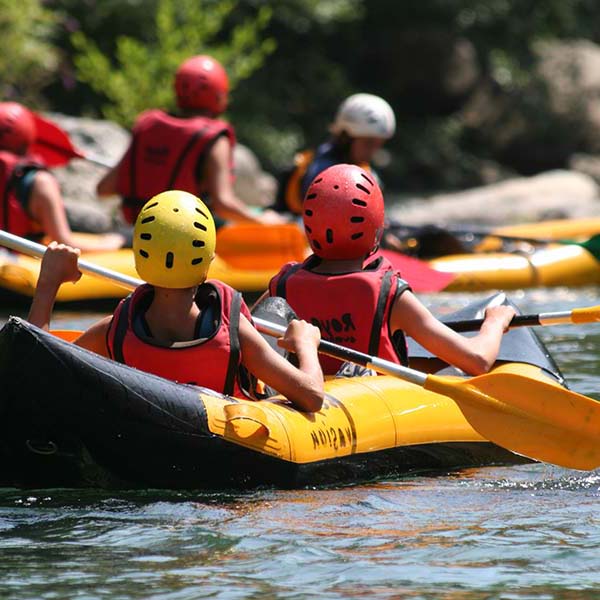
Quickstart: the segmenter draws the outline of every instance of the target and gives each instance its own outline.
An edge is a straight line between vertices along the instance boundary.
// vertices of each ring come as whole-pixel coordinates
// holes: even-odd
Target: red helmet
[[[175,90],[178,106],[184,109],[206,110],[216,115],[220,114],[226,109],[229,84],[226,72],[221,64],[210,56],[204,55],[197,55],[183,62],[177,70],[175,77]]]
[[[313,180],[305,195],[303,220],[306,234],[314,254],[325,259],[352,259],[364,257],[376,249],[383,233],[384,217],[384,202],[381,190],[373,176],[358,166],[349,164],[338,164],[326,169]]]
[[[2,102],[0,105],[0,149],[10,151],[19,154],[25,153],[28,147],[34,142],[36,135],[36,128],[33,116],[29,110],[21,104],[14,102]]]

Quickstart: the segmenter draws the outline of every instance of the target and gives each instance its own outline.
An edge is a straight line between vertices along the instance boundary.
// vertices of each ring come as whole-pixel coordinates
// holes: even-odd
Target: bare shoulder
[[[49,172],[45,170],[41,169],[35,173],[33,181],[33,191],[41,191],[50,188],[58,188],[58,182],[54,175]]]
[[[75,344],[81,347],[85,348],[108,358],[109,354],[106,342],[110,325],[112,321],[112,315],[105,317],[91,326],[75,340]]]
[[[231,145],[230,141],[228,137],[224,135],[220,135],[216,140],[212,146],[209,152],[209,158],[212,158],[214,160],[229,160],[231,149]]]

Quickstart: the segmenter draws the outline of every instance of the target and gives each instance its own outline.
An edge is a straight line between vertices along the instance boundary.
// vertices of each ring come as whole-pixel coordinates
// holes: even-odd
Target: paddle
[[[600,466],[600,403],[583,395],[565,389],[555,384],[532,379],[514,372],[503,372],[501,366],[498,371],[468,379],[461,379],[427,374],[372,356],[322,340],[318,350],[342,360],[347,360],[398,378],[451,398],[456,402],[469,422],[484,438],[510,450],[528,457],[570,468],[590,470]],[[143,282],[138,279],[122,275],[79,259],[79,269],[95,276],[107,278],[124,287],[131,289]],[[45,252],[46,247],[0,231],[0,243],[14,249],[39,257]],[[255,319],[256,327],[270,335],[280,336],[286,329],[262,319]]]
[[[510,372],[494,372],[468,379],[458,379],[427,374],[402,366],[392,362],[322,340],[318,351],[339,359],[355,363],[404,380],[453,399],[457,404],[471,425],[485,438],[516,453],[535,459],[569,468],[591,470],[600,466],[600,403],[583,395],[565,389],[559,386]],[[255,317],[254,322],[260,330],[270,335],[281,336],[286,328]]]
[[[396,222],[391,222],[388,229],[406,245],[406,251],[411,251],[422,257],[433,257],[448,254],[462,253],[469,251],[461,247],[463,241],[468,244],[472,243],[474,239],[478,238],[482,239],[489,238],[510,242],[522,242],[534,245],[547,245],[551,244],[578,245],[586,249],[596,258],[600,258],[600,234],[592,235],[589,239],[579,242],[572,239],[546,238],[501,234],[488,229],[441,227],[434,225],[416,226],[406,225]],[[446,250],[449,246],[450,250]]]
[[[31,153],[40,157],[48,167],[56,167],[65,165],[72,159],[77,158],[85,160],[107,168],[112,168],[111,164],[104,160],[84,153],[74,146],[70,138],[66,132],[56,124],[34,112],[32,112],[36,126],[36,138],[30,149]]]
[[[578,308],[567,311],[552,312],[527,315],[515,315],[510,324],[510,328],[538,326],[547,326],[570,323],[575,324],[598,322],[600,321],[600,305],[595,306]],[[445,325],[458,332],[478,331],[483,323],[485,319],[472,319],[468,320],[445,322]]]

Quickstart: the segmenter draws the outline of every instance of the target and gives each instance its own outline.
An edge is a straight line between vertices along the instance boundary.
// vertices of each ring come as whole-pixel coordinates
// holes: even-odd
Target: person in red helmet
[[[54,176],[46,170],[44,165],[28,154],[29,148],[36,138],[36,125],[32,114],[27,108],[17,102],[1,102],[0,107],[0,196],[3,200],[0,204],[0,228],[16,235],[27,237],[48,237],[60,243],[77,246],[84,251],[95,251],[114,250],[123,246],[125,238],[119,234],[113,233],[75,240],[68,222],[59,185]]]
[[[325,169],[311,183],[304,198],[303,211],[304,226],[313,254],[301,263],[287,263],[272,280],[265,295],[285,298],[298,317],[319,327],[323,339],[402,364],[408,362],[404,334],[411,337],[436,356],[472,375],[480,374],[489,370],[497,357],[502,336],[515,313],[513,307],[499,306],[487,309],[485,320],[478,335],[467,339],[438,321],[412,293],[409,286],[384,257],[370,258],[377,251],[384,228],[384,202],[381,190],[372,175],[357,165],[339,164]],[[328,357],[320,357],[324,374],[336,374],[342,365],[338,360]]]
[[[174,87],[179,112],[176,116],[157,109],[147,110],[139,116],[133,128],[131,143],[118,165],[107,173],[97,185],[98,196],[118,194],[123,198],[123,214],[128,223],[133,224],[139,211],[148,199],[165,190],[176,189],[203,196],[216,216],[223,220],[275,223],[284,222],[283,218],[273,211],[255,214],[235,195],[232,183],[233,161],[233,149],[236,140],[234,130],[230,124],[218,118],[227,108],[229,85],[227,74],[221,64],[210,56],[198,55],[190,58],[182,63],[175,74]]]

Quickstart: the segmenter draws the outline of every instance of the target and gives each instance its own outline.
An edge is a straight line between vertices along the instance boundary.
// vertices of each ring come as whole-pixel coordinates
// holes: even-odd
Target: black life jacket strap
[[[112,352],[109,343],[107,346],[112,359],[120,363],[125,364],[123,349],[124,340],[129,327],[129,314],[132,295],[131,293],[122,303],[116,321],[113,317],[109,328],[115,327],[115,333],[113,339]]]
[[[392,342],[397,355],[402,365],[407,367],[409,364],[409,359],[407,351],[407,346],[405,334],[402,330],[398,330],[392,334]],[[393,302],[406,291],[411,289],[409,284],[405,280],[398,278],[397,286]],[[391,318],[391,311],[390,316]]]
[[[304,266],[304,263],[298,263],[293,265],[281,276],[277,282],[276,286],[275,295],[282,298],[286,299],[286,286],[288,278],[299,270]]]
[[[207,124],[192,135],[177,159],[166,189],[173,189],[176,180],[180,172],[184,162],[194,145],[206,131],[210,125]]]
[[[383,277],[380,288],[375,312],[370,335],[370,339],[368,349],[368,353],[372,355],[378,355],[380,340],[385,308],[392,284],[393,271],[387,270]]]
[[[238,374],[241,349],[239,338],[239,328],[241,308],[241,294],[237,291],[232,298],[230,309],[230,321],[229,325],[230,343],[230,352],[226,378],[224,386],[224,393],[228,395],[232,395],[236,378]]]

